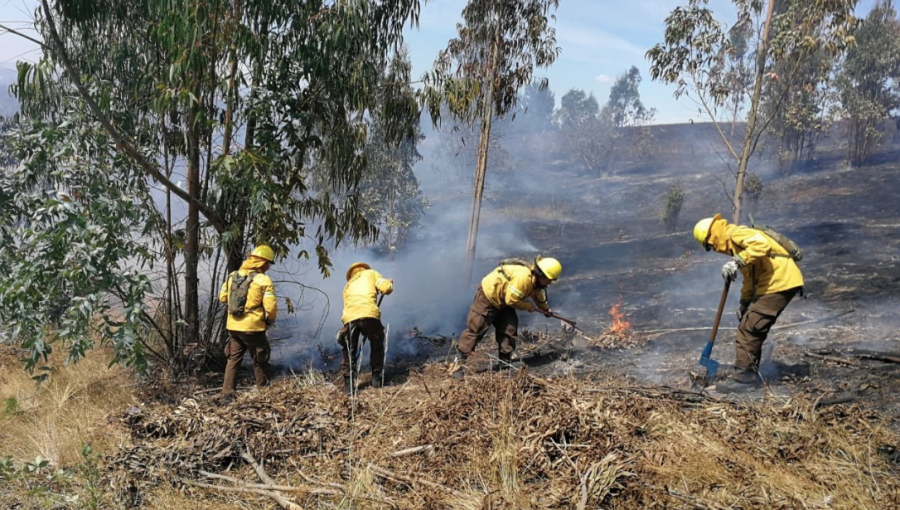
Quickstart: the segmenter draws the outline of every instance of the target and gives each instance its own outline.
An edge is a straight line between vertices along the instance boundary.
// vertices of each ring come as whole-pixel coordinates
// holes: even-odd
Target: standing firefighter
[[[722,267],[721,276],[728,281],[735,281],[739,272],[744,276],[738,312],[739,326],[737,331],[735,369],[731,380],[717,386],[720,391],[741,391],[761,382],[758,372],[763,344],[771,328],[792,299],[803,290],[803,277],[794,259],[787,249],[759,229],[730,224],[718,214],[716,216],[699,221],[694,228],[694,238],[708,251],[713,250],[731,257]]]
[[[374,270],[366,263],[358,262],[351,265],[346,274],[347,282],[343,291],[343,301],[344,305],[342,317],[343,328],[340,330],[338,339],[342,354],[341,372],[344,380],[344,391],[348,394],[355,393],[358,357],[361,352],[360,334],[370,342],[370,363],[372,371],[372,386],[377,388],[382,386],[385,351],[385,335],[384,328],[380,320],[380,312],[377,301],[377,294],[389,295],[393,290],[393,282]]]
[[[476,292],[467,316],[466,330],[461,334],[457,347],[456,360],[460,370],[454,372],[452,377],[459,379],[463,377],[467,358],[472,355],[476,346],[487,333],[490,327],[494,326],[499,351],[500,369],[509,368],[511,364],[511,356],[517,341],[518,319],[516,309],[531,312],[541,312],[548,316],[551,312],[547,297],[546,289],[550,284],[558,279],[562,270],[561,265],[555,258],[543,258],[538,256],[533,265],[519,259],[509,259],[502,261],[496,269],[484,277]]]
[[[263,244],[255,248],[238,270],[230,274],[220,291],[219,300],[227,304],[228,314],[226,326],[230,339],[225,351],[228,358],[222,392],[224,402],[229,402],[233,399],[237,384],[236,377],[245,352],[249,351],[253,363],[257,387],[268,384],[272,376],[269,360],[270,356],[270,346],[266,336],[266,330],[275,321],[277,314],[277,303],[274,286],[269,276],[265,274],[274,261],[274,253],[271,247]]]

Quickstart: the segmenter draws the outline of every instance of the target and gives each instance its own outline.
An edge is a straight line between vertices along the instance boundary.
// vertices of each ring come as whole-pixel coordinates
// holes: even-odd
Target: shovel
[[[730,280],[726,280],[720,300],[716,316],[710,335],[710,337],[701,355],[700,361],[700,365],[706,368],[705,380],[703,382],[705,386],[713,379],[719,366],[718,362],[710,358],[712,350],[723,312],[731,282]]]
[[[576,321],[557,315],[553,313],[543,313],[547,317],[554,318],[560,320],[565,323],[569,326],[574,330],[583,333],[585,332],[576,326]]]

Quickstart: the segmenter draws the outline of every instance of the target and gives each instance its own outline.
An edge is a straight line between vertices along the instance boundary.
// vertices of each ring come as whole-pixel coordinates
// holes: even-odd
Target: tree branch
[[[34,38],[14,29],[8,27],[0,23],[0,29],[2,29],[9,33],[19,36],[25,39],[35,43],[39,45],[43,49],[47,49],[47,46],[41,41]]]
[[[729,151],[737,162],[740,160],[728,138],[721,128],[718,121],[712,112],[707,102],[700,91],[700,89],[695,76],[692,72],[691,79],[694,85],[695,90],[698,91],[697,95],[701,104],[710,118],[716,129]]]
[[[87,104],[91,111],[107,132],[117,143],[140,167],[168,189],[187,202],[195,204],[219,234],[226,231],[226,224],[217,213],[207,205],[180,188],[170,180],[153,164],[140,154],[130,141],[111,122],[104,114],[83,83],[80,76],[69,59],[66,50],[58,33],[47,0],[41,0],[42,6],[45,13],[52,44],[44,47],[51,51],[60,61],[67,75],[72,81],[82,98]]]

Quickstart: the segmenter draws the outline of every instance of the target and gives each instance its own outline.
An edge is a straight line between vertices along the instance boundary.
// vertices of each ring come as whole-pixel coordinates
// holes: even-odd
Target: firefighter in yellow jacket
[[[551,312],[547,297],[546,288],[560,277],[562,269],[558,259],[538,257],[533,265],[516,259],[505,260],[493,271],[483,278],[477,289],[467,317],[466,328],[461,335],[457,346],[456,361],[460,366],[460,370],[454,372],[453,377],[458,379],[464,377],[464,367],[466,359],[471,356],[476,346],[487,333],[491,326],[494,326],[499,351],[500,369],[511,367],[511,358],[517,342],[518,318],[516,311],[539,312],[549,316]]]
[[[730,282],[736,280],[738,272],[742,274],[743,281],[738,312],[739,326],[737,331],[735,369],[732,380],[716,386],[721,391],[739,391],[762,381],[758,374],[762,346],[772,326],[793,298],[802,291],[804,283],[800,269],[784,247],[759,230],[744,226],[730,224],[718,214],[713,217],[700,220],[694,228],[694,238],[708,251],[713,250],[731,257],[722,268],[722,277]]]
[[[226,403],[232,400],[237,385],[236,376],[245,353],[249,351],[253,364],[257,386],[264,386],[272,379],[272,372],[269,363],[271,349],[266,336],[266,329],[275,321],[277,314],[277,301],[273,282],[266,273],[274,261],[274,253],[271,247],[264,244],[256,247],[242,264],[238,271],[231,273],[221,287],[219,301],[228,304],[226,328],[229,334],[229,342],[226,347],[227,363],[222,391],[223,399]]]
[[[385,334],[377,301],[378,294],[389,295],[393,290],[393,280],[384,277],[365,263],[357,262],[350,266],[346,274],[347,282],[343,291],[343,312],[341,320],[344,326],[339,333],[338,340],[342,353],[341,373],[344,379],[344,391],[351,395],[355,390],[357,374],[357,357],[361,351],[360,334],[370,342],[370,363],[372,371],[372,386],[377,388],[382,386],[385,351]]]

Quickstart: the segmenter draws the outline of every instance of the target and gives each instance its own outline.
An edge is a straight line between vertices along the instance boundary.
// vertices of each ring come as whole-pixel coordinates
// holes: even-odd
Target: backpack
[[[788,237],[769,226],[756,224],[751,215],[749,217],[751,224],[751,228],[761,231],[770,238],[781,246],[784,250],[788,252],[788,255],[776,254],[770,254],[769,257],[781,257],[790,258],[797,262],[801,262],[803,255],[803,251],[799,246]]]
[[[259,272],[252,271],[245,276],[240,276],[236,270],[231,276],[231,282],[227,305],[229,314],[238,317],[240,317],[250,310],[245,310],[250,285],[253,279]]]

